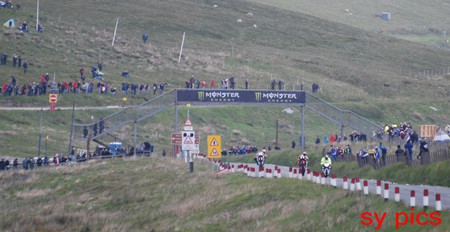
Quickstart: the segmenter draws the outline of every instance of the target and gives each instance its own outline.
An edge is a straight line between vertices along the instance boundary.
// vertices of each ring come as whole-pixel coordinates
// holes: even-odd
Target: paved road
[[[11,111],[15,110],[22,111],[40,111],[41,109],[45,111],[51,110],[50,109],[49,105],[45,107],[0,107],[0,111]],[[93,110],[91,109],[97,110],[110,109],[114,109],[123,108],[120,106],[94,106],[78,107],[79,106],[75,107],[75,110]],[[62,110],[72,110],[72,107],[57,107],[57,109]]]
[[[422,209],[423,205],[423,197],[424,189],[428,189],[429,193],[429,207],[435,209],[435,196],[438,192],[441,196],[441,200],[442,210],[450,211],[450,187],[435,186],[423,185],[418,185],[400,184],[394,183],[387,181],[382,181],[381,186],[381,197],[384,197],[384,189],[385,183],[389,183],[389,200],[394,201],[395,193],[395,187],[399,187],[400,193],[400,199],[405,205],[409,207],[410,201],[411,190],[415,190],[415,198],[416,208]],[[377,184],[377,180],[368,179],[369,191],[370,194],[376,194]],[[289,178],[289,167],[276,165],[281,169],[281,174],[282,178]],[[343,188],[343,178],[336,178],[337,182],[337,187]],[[257,166],[256,164],[238,163],[233,163],[236,168],[238,164],[248,165],[258,170]],[[270,164],[266,164],[265,167],[274,170],[275,165]],[[326,184],[330,185],[330,178],[326,178]],[[350,187],[351,178],[348,176],[348,186]],[[363,181],[361,178],[360,182],[363,187]],[[356,186],[355,189],[356,192]]]

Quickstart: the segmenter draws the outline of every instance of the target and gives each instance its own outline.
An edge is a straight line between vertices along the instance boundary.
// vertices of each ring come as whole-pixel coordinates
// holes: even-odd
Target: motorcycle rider
[[[304,152],[298,157],[298,161],[297,164],[300,169],[302,172],[302,176],[304,176],[305,172],[307,169],[308,161],[308,157],[306,152]]]
[[[325,165],[328,164],[328,167],[331,171],[331,166],[332,162],[330,157],[329,157],[327,153],[321,160],[322,173],[323,171],[324,173],[325,167],[326,169]]]
[[[267,157],[266,150],[264,149],[260,152],[256,153],[256,154],[254,159],[257,164],[261,167],[264,165],[264,162]]]

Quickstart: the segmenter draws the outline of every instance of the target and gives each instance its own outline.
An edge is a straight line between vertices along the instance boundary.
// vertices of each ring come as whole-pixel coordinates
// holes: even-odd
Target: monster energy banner
[[[181,89],[177,89],[177,102],[205,102],[242,103],[264,103],[297,104],[305,104],[305,93],[302,91],[292,91],[260,90],[207,90]]]

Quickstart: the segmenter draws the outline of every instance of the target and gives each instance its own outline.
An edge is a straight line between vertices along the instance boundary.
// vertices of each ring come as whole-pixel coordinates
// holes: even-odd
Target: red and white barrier
[[[311,180],[312,178],[311,172],[308,168],[307,173],[307,180]]]
[[[293,168],[293,173],[292,178],[297,179],[298,176],[297,171],[298,171],[297,168]]]
[[[320,183],[321,185],[325,185],[325,175],[322,173],[321,172]]]
[[[319,172],[315,172],[315,173],[316,182],[314,183],[320,184],[320,173]]]
[[[379,180],[377,180],[376,195],[381,196],[381,181]]]
[[[357,177],[355,179],[356,189],[357,191],[361,191],[362,189],[360,179],[361,178]]]
[[[273,176],[272,169],[266,169],[266,178],[273,178]]]
[[[395,193],[394,198],[395,202],[400,202],[400,191],[399,187],[395,187]]]
[[[415,191],[413,190],[411,190],[410,201],[410,206],[413,210],[415,207],[415,202],[416,204],[415,199]]]
[[[337,175],[333,174],[332,173],[330,183],[332,187],[336,188],[337,186],[336,180],[336,176]]]
[[[441,198],[440,194],[436,194],[436,202],[435,200],[436,204],[436,211],[439,212],[442,210],[441,199]]]
[[[355,189],[355,180],[353,177],[351,180],[350,187],[350,191],[354,191]]]
[[[299,168],[298,179],[300,179],[300,180],[304,178],[304,176],[302,174],[302,170],[300,169]]]
[[[363,183],[364,187],[363,191],[365,195],[368,195],[369,193],[368,181],[366,180],[364,180]]]
[[[423,204],[425,212],[428,208],[429,204],[429,193],[428,189],[424,189],[423,200]]]
[[[231,172],[234,173],[236,172],[234,163],[232,166],[231,164]]]
[[[348,189],[348,181],[346,176],[344,176],[343,179],[343,189],[346,190]]]
[[[277,178],[281,178],[281,169],[277,169],[276,173],[277,171]]]
[[[265,171],[264,167],[259,167],[258,173],[258,177],[265,177]]]
[[[385,183],[384,192],[384,200],[387,201],[388,201],[389,197],[389,184],[387,183]]]
[[[288,178],[292,178],[293,174],[293,168],[291,167],[289,167],[289,173]]]

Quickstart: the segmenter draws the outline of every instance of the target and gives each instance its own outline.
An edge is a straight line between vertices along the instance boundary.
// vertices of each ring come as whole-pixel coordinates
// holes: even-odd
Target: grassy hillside
[[[220,3],[218,8],[213,8],[214,1],[171,1],[159,2],[137,1],[70,1],[42,2],[41,7],[41,21],[46,28],[43,34],[21,34],[3,27],[2,43],[10,45],[1,49],[9,54],[18,53],[30,62],[30,71],[25,75],[11,68],[2,69],[2,82],[9,81],[9,75],[17,75],[20,83],[31,81],[45,73],[56,74],[57,80],[64,81],[77,80],[80,67],[87,69],[99,61],[103,63],[107,81],[117,87],[124,81],[151,83],[165,81],[174,86],[183,86],[185,80],[193,74],[203,80],[220,80],[232,75],[237,77],[239,87],[243,87],[243,80],[249,78],[251,88],[267,87],[272,79],[285,81],[289,90],[304,81],[308,87],[313,82],[318,82],[323,87],[324,95],[336,101],[369,101],[374,98],[383,99],[402,97],[422,97],[422,101],[429,101],[433,97],[447,97],[448,78],[423,81],[411,77],[415,71],[447,67],[449,62],[448,53],[442,50],[400,40],[304,14],[247,2],[234,0]],[[0,20],[5,21],[13,16],[18,23],[26,20],[32,27],[35,13],[34,1],[23,1],[21,10],[4,10]],[[187,33],[183,61],[178,65],[178,54],[183,32]],[[114,48],[111,44],[116,17],[120,18],[118,33]],[[119,75],[123,69],[129,69],[134,77],[125,80]],[[143,31],[149,32],[151,44],[143,44],[141,38]],[[439,88],[443,91],[423,91]],[[236,23],[237,19],[242,19],[243,23]],[[72,9],[85,9],[78,12]]]
[[[341,231],[372,231],[375,225],[366,227],[360,224],[360,214],[366,211],[387,213],[382,229],[388,231],[395,230],[395,212],[409,211],[404,205],[384,201],[374,196],[367,197],[347,191],[320,186],[309,182],[289,179],[252,179],[240,174],[215,175],[209,163],[196,161],[194,174],[189,174],[187,164],[173,159],[150,159],[103,161],[83,165],[13,173],[5,172],[0,173],[0,183],[4,186],[0,190],[0,202],[2,206],[0,226],[2,231],[178,231],[289,231],[308,230]],[[427,226],[426,231],[445,231],[450,229],[448,211],[441,214],[442,224],[436,227]],[[411,231],[423,231],[424,227],[409,225],[404,227]]]
[[[448,2],[436,0],[429,1],[423,0],[415,0],[411,1],[403,0],[393,2],[391,1],[369,1],[353,0],[337,1],[327,0],[318,2],[306,0],[283,0],[279,1],[269,0],[253,1],[281,8],[291,10],[337,22],[373,32],[381,33],[413,41],[448,49],[450,47],[447,41],[449,29],[447,17],[450,6]],[[387,12],[391,13],[391,20],[387,21],[381,20],[380,16],[382,12]]]

